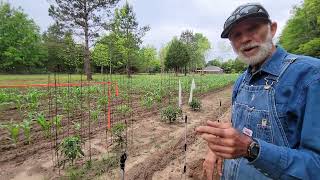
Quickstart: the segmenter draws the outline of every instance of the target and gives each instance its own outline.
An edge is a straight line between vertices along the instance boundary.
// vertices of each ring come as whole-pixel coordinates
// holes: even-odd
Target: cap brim
[[[268,16],[264,15],[266,14],[259,13],[255,13],[257,14],[252,14],[245,16],[242,17],[233,22],[233,23],[226,28],[225,28],[221,34],[221,38],[228,38],[230,32],[233,27],[243,21],[249,19],[256,19],[265,20],[267,22],[271,22],[271,21]]]

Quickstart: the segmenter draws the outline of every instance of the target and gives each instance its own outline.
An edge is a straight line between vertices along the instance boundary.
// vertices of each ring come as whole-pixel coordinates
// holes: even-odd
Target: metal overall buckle
[[[274,81],[271,81],[271,84],[269,84],[269,81],[267,77],[264,78],[265,82],[264,89],[267,90],[269,90],[272,86],[274,83]]]

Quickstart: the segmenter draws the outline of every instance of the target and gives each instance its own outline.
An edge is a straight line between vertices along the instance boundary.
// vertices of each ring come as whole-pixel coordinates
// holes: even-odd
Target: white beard
[[[269,28],[267,36],[265,42],[261,43],[251,43],[244,45],[241,46],[238,52],[233,46],[234,51],[237,53],[238,57],[238,59],[246,64],[253,66],[258,64],[264,61],[271,53],[273,45],[272,38],[271,29]],[[259,50],[258,51],[254,56],[248,57],[243,54],[241,50],[246,48],[255,47],[253,46],[258,46]]]

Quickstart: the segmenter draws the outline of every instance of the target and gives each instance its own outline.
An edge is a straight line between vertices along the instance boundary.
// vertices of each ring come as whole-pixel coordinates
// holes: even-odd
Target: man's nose
[[[240,43],[243,44],[247,44],[251,42],[252,41],[252,37],[251,36],[247,34],[243,34],[240,38]]]

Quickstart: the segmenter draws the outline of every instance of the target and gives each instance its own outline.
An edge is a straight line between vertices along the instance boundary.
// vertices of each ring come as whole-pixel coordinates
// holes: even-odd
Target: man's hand
[[[217,170],[220,176],[222,176],[222,170],[223,160],[222,158],[217,156],[209,149],[205,157],[205,161],[203,162],[203,166],[204,174],[206,175],[207,179],[208,180],[213,180],[213,176],[215,167],[217,167]]]
[[[234,159],[236,158],[248,156],[248,148],[253,140],[248,136],[243,134],[244,133],[239,132],[234,128],[232,127],[231,123],[220,123],[216,122],[208,121],[206,126],[201,126],[195,129],[200,134],[202,138],[208,142],[208,145],[211,151],[216,155],[226,159]]]

